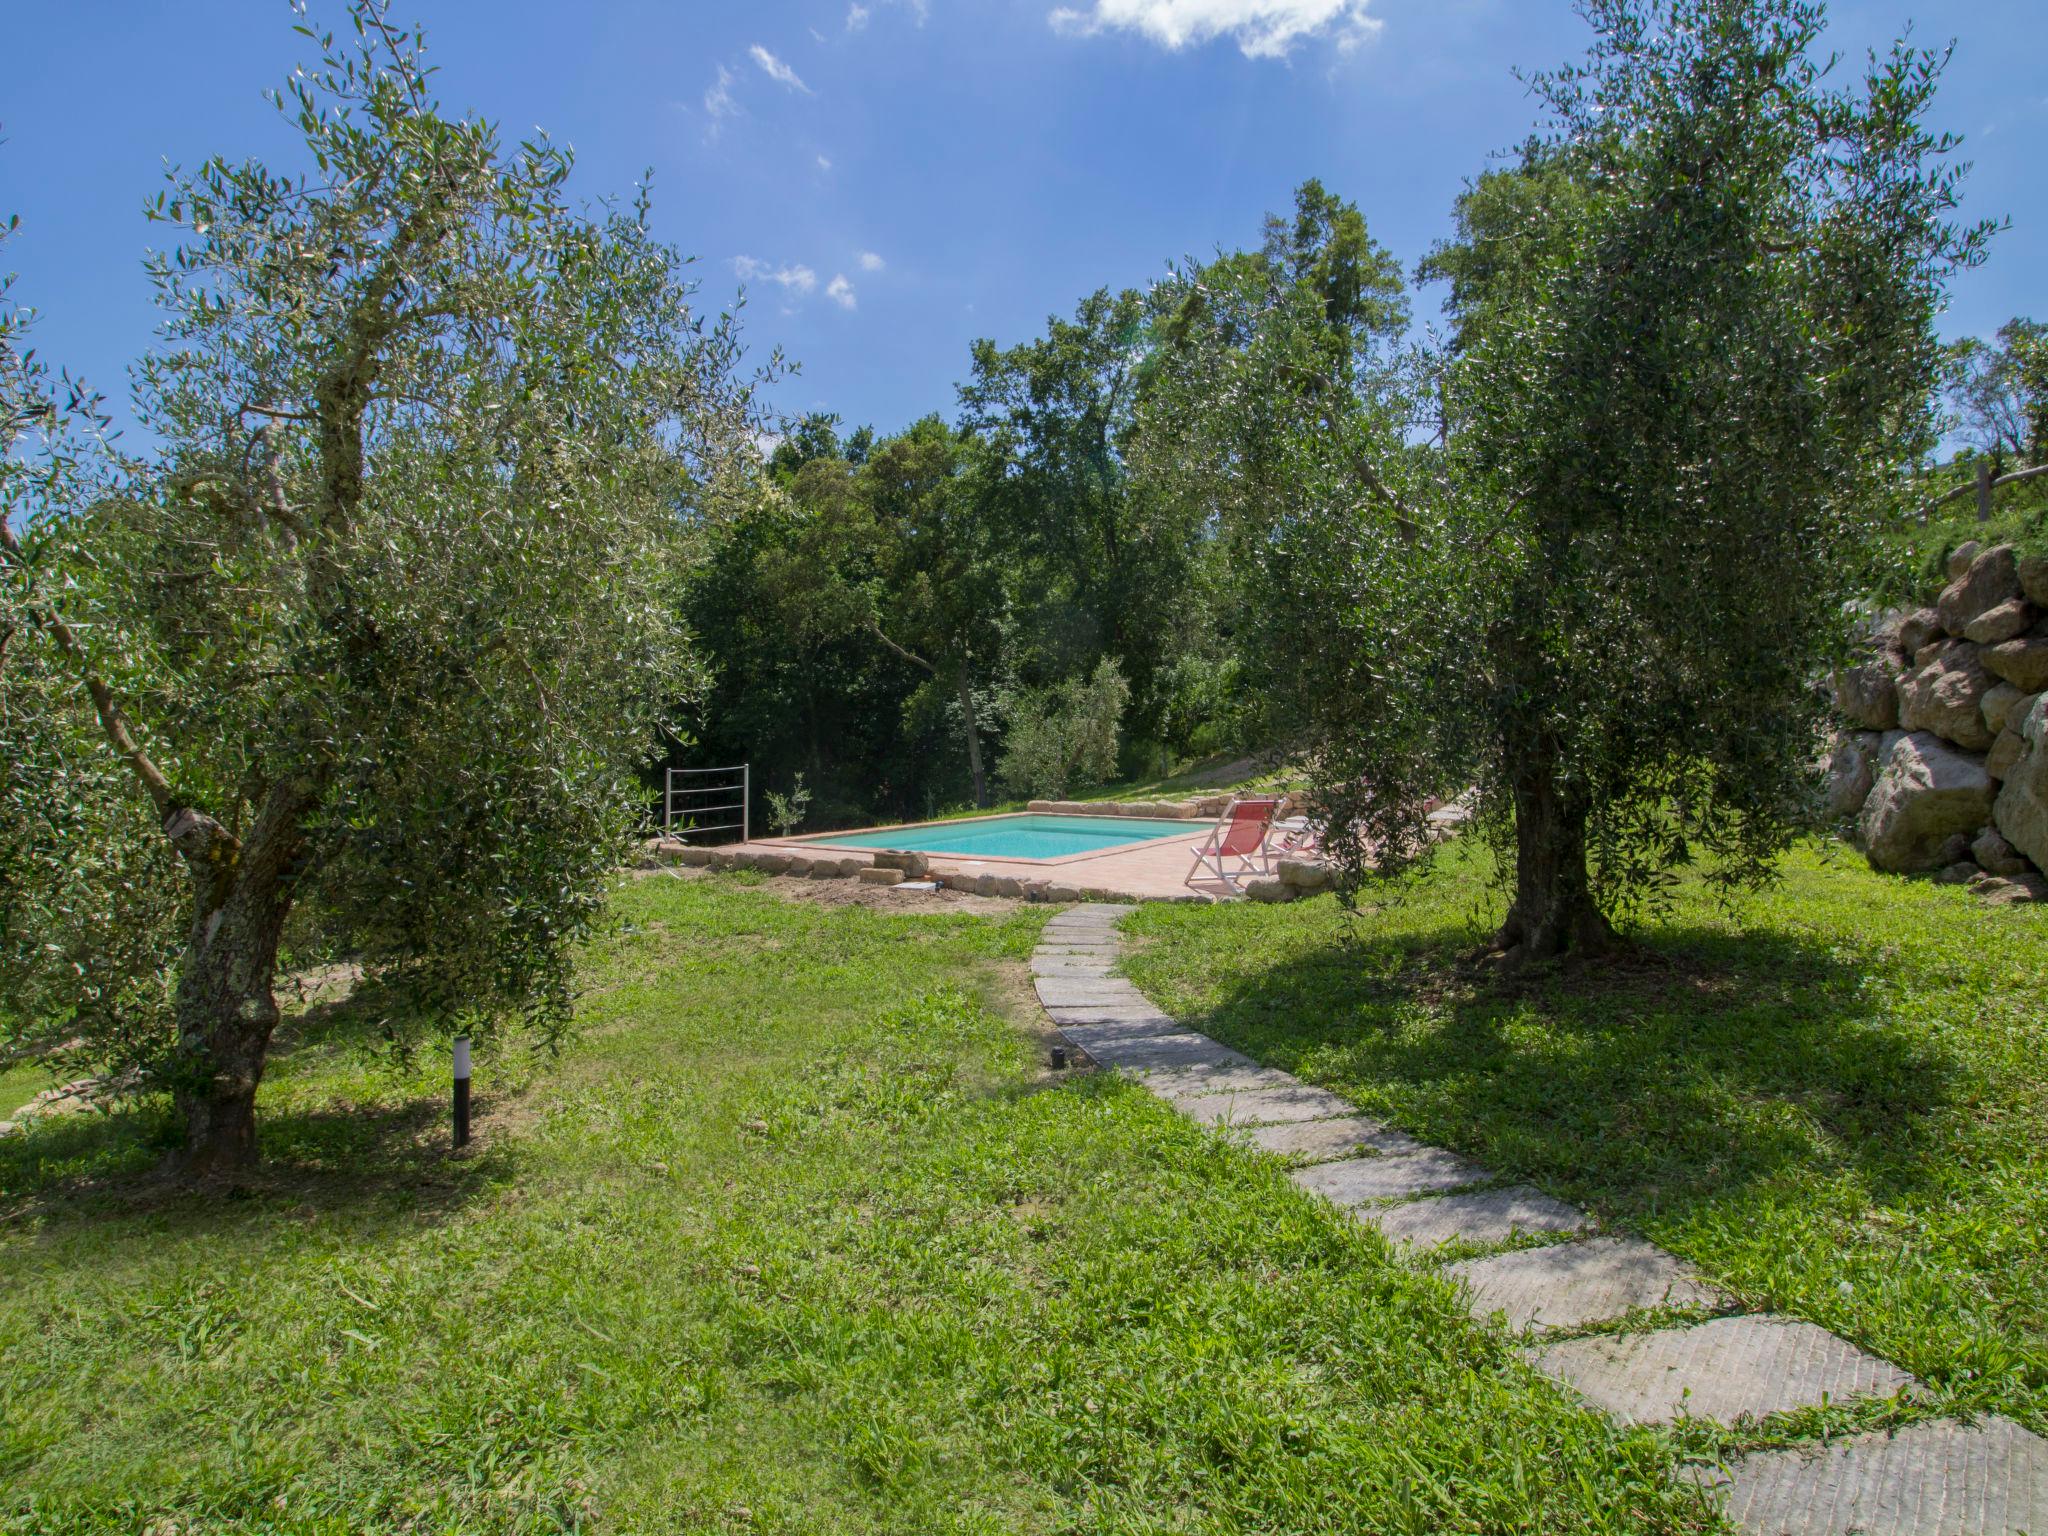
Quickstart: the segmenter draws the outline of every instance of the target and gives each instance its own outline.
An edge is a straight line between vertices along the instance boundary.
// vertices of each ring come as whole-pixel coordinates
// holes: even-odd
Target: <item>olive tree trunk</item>
[[[244,1171],[256,1162],[255,1099],[271,1038],[280,1016],[273,989],[280,941],[304,854],[304,794],[291,786],[274,786],[265,796],[247,840],[235,848],[208,819],[183,811],[166,826],[193,873],[194,921],[175,996],[177,1052],[173,1081],[174,1105],[184,1125],[184,1143],[169,1161],[173,1170],[192,1178],[217,1179]]]
[[[1515,897],[1495,944],[1519,965],[1579,952],[1596,953],[1612,947],[1613,929],[1594,901],[1587,860],[1588,807],[1584,799],[1559,787],[1553,759],[1543,750],[1527,753],[1512,782],[1516,838]]]

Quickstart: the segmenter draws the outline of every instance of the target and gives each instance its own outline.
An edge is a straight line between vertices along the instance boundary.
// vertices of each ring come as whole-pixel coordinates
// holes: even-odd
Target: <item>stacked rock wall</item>
[[[1834,700],[1846,726],[1836,743],[1828,769],[1828,807],[1835,816],[1852,819],[1871,866],[1891,872],[1929,872],[1997,901],[2048,900],[2048,703],[2048,559],[2023,557],[2010,544],[1987,549],[1965,543],[1948,560],[1949,581],[1933,607],[1883,616],[1870,628],[1864,660],[1834,675]]]

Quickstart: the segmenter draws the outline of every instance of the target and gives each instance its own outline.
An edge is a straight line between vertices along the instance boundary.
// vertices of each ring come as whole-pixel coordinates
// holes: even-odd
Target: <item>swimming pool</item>
[[[804,845],[948,854],[968,858],[1059,860],[1178,835],[1198,842],[1206,827],[1183,820],[1024,813],[801,839]]]

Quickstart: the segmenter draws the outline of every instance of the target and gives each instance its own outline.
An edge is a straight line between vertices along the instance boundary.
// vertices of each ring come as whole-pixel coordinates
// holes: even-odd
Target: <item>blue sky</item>
[[[1360,204],[1374,233],[1410,265],[1443,233],[1459,184],[1532,127],[1534,108],[1512,69],[1549,67],[1580,52],[1586,32],[1567,0],[806,0],[716,5],[630,0],[418,0],[401,14],[425,22],[446,104],[492,115],[514,136],[537,124],[577,148],[583,193],[625,192],[651,166],[661,233],[698,257],[707,299],[728,303],[746,278],[748,337],[761,353],[778,343],[803,369],[773,395],[783,410],[827,409],[886,430],[952,404],[973,337],[1018,342],[1095,286],[1143,284],[1170,258],[1255,241],[1260,218],[1309,174]],[[303,52],[283,0],[26,5],[10,21],[8,86],[0,111],[0,214],[19,212],[24,229],[7,251],[21,298],[42,310],[39,347],[116,395],[155,323],[140,258],[153,233],[139,215],[168,161],[193,163],[215,152],[289,160],[291,144],[261,95]],[[1837,0],[1832,36],[1853,57],[1917,17],[1922,41],[1957,40],[1939,122],[1967,136],[1970,214],[2013,218],[1986,268],[1962,277],[1945,331],[1985,333],[2016,312],[2048,318],[2048,93],[2036,66],[2048,52],[2048,7],[2031,0]]]

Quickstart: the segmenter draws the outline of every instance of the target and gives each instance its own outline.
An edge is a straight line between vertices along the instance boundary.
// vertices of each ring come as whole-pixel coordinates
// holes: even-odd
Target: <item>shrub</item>
[[[1077,787],[1105,783],[1116,771],[1120,721],[1130,696],[1130,686],[1113,659],[1103,659],[1089,677],[1069,679],[1050,688],[1013,695],[1008,705],[1008,729],[998,766],[998,776],[1012,793],[1038,797],[1061,797]]]

